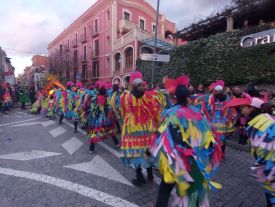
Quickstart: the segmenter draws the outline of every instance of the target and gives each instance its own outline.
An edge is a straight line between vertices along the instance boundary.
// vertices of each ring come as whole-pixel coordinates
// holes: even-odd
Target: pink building
[[[135,68],[136,60],[140,57],[142,53],[153,53],[152,40],[154,36],[155,24],[155,16],[156,12],[153,7],[143,0],[99,0],[92,6],[49,44],[48,49],[51,65],[50,67],[61,76],[71,80],[80,79],[93,82],[99,79],[107,81],[123,81]],[[166,19],[163,15],[159,15],[159,21],[158,38],[163,45],[170,45],[175,43],[170,34],[176,33],[175,24]]]

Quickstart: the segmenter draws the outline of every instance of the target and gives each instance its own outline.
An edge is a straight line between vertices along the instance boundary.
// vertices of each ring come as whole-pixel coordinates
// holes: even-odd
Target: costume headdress
[[[179,85],[183,85],[187,87],[188,87],[190,80],[188,76],[184,75],[181,76],[176,79],[168,78],[165,79],[165,87],[170,94],[174,94],[176,90],[176,89]]]
[[[252,106],[256,108],[261,108],[261,105],[266,102],[264,102],[264,101],[258,98],[252,97],[247,94],[244,94],[245,97],[243,98],[239,98],[231,99],[228,103],[227,101],[226,107],[232,107],[243,106],[247,105],[248,106]]]
[[[130,83],[134,85],[137,85],[143,83],[143,78],[142,73],[138,71],[135,71],[131,73],[130,76]]]
[[[209,90],[211,90],[222,91],[225,85],[225,84],[223,80],[217,80],[217,81],[213,83],[209,86]]]

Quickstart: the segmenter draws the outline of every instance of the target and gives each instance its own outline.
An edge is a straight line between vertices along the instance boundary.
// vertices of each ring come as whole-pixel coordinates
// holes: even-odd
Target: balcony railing
[[[71,44],[73,48],[74,48],[78,47],[78,43],[74,41],[72,41]]]
[[[81,62],[83,63],[87,62],[87,55],[81,55],[80,58]]]
[[[81,37],[81,43],[86,43],[87,41],[87,35],[86,34],[82,34]]]
[[[134,28],[138,26],[134,23],[129,21],[130,20],[125,19],[121,19],[119,22],[119,28],[120,32],[123,32],[121,33],[126,32],[134,29],[136,29]]]
[[[136,27],[134,27],[136,28],[122,36],[114,42],[114,46],[113,44],[114,50],[115,50],[131,42],[136,39],[139,41],[140,41],[154,37],[154,33],[151,33],[141,29],[142,28]],[[163,35],[158,35],[158,39],[168,42],[169,41],[165,40]]]
[[[91,33],[92,37],[94,37],[98,35],[99,35],[99,30],[94,28],[93,28]]]

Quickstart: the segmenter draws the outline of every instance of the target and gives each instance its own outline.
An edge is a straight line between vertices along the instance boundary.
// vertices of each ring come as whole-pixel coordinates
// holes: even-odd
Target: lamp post
[[[157,0],[157,5],[156,20],[155,32],[154,45],[154,54],[158,53],[157,52],[157,46],[158,34],[158,30],[159,14],[159,10],[160,0]],[[156,66],[155,61],[153,61],[152,74],[152,85],[153,87],[154,79],[154,71]]]

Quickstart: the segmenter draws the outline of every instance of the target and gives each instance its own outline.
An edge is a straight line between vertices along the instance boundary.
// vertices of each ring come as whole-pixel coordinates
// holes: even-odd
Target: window
[[[97,61],[93,62],[93,77],[95,77],[95,78],[99,77],[99,63],[100,62]]]
[[[67,43],[67,48],[69,51],[70,44],[70,40],[68,38]]]
[[[128,48],[127,50],[126,48],[125,55],[125,67],[128,68],[133,66],[133,49],[132,48]]]
[[[75,50],[73,54],[74,66],[75,67],[77,67],[78,63],[78,61],[77,50]]]
[[[85,45],[83,48],[83,61],[86,61],[87,47]]]
[[[98,33],[98,19],[96,19],[94,23],[94,32],[97,33]]]
[[[63,47],[61,43],[60,45],[60,53],[61,55],[63,51]]]
[[[143,30],[145,30],[145,21],[142,19],[140,19],[140,28]]]
[[[107,19],[110,20],[110,11],[107,11]]]
[[[115,56],[115,71],[120,71],[121,65],[121,57],[120,53],[117,53]]]
[[[126,12],[124,12],[124,19],[128,20],[129,22],[130,20],[130,13]]]
[[[155,32],[156,30],[156,25],[153,25],[152,31]]]
[[[83,40],[86,40],[87,35],[86,37],[86,35],[87,29],[88,28],[84,27],[83,36]]]
[[[82,66],[82,80],[87,80],[88,77],[87,72],[87,65],[86,64]]]
[[[94,45],[94,56],[97,56],[95,57],[99,56],[99,40],[97,40],[99,39],[95,40]]]
[[[75,42],[73,43],[77,44],[78,40],[78,37],[76,32],[75,37]]]

